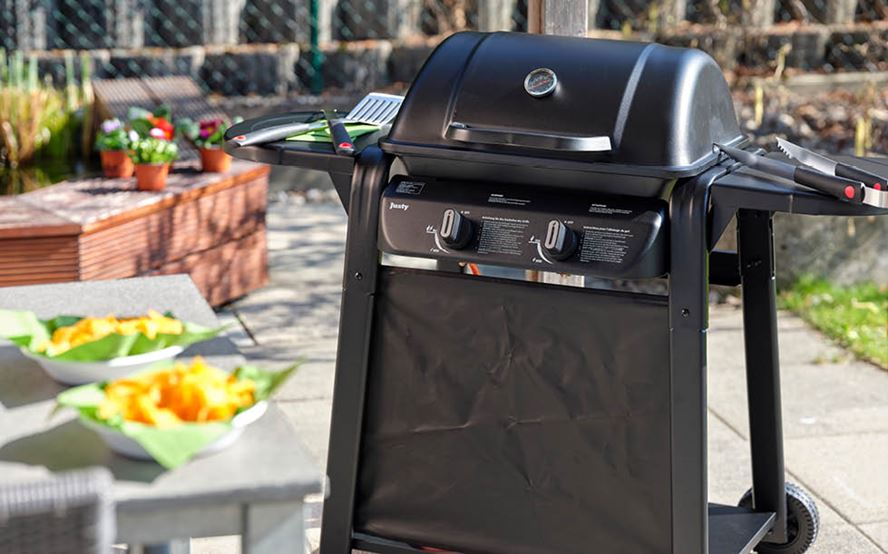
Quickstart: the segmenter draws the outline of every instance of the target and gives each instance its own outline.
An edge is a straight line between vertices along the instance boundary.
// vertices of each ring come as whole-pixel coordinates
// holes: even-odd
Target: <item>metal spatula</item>
[[[382,126],[391,122],[397,114],[404,97],[400,96],[380,93],[370,93],[361,100],[341,121],[346,124],[351,123],[359,123]],[[327,127],[327,122],[323,120],[309,123],[293,123],[259,129],[234,137],[229,141],[240,147],[253,145],[282,140],[294,135],[309,131],[321,129]]]

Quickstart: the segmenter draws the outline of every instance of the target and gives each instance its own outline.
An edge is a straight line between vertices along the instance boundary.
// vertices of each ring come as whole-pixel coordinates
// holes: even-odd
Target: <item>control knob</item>
[[[473,228],[472,223],[455,209],[449,208],[444,211],[442,220],[438,234],[445,244],[455,249],[460,249],[465,247],[473,236]]]
[[[542,245],[545,252],[550,256],[556,260],[562,261],[571,257],[577,249],[578,241],[576,233],[558,220],[551,220],[547,225],[546,234]]]

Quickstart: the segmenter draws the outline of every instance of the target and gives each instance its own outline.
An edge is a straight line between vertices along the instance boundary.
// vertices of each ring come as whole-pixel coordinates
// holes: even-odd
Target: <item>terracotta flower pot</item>
[[[138,189],[142,191],[162,191],[165,187],[170,164],[135,164],[135,172]]]
[[[133,175],[134,165],[126,150],[101,150],[100,153],[101,162],[104,176],[108,178],[128,178]]]
[[[203,173],[204,172],[223,173],[228,171],[230,167],[232,158],[220,147],[215,147],[211,148],[199,148],[201,159]]]

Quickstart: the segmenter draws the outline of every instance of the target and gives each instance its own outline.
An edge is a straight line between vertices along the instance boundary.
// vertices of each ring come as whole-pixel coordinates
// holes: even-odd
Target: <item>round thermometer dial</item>
[[[544,97],[552,93],[556,88],[558,81],[556,74],[551,69],[545,68],[538,68],[531,71],[526,77],[524,83],[524,87],[527,93],[536,98]]]

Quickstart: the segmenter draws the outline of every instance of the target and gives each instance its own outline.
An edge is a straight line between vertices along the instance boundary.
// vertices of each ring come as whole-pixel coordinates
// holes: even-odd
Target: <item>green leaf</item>
[[[98,409],[105,397],[104,383],[93,383],[66,390],[57,396],[57,406],[73,408],[77,410],[80,417],[117,431],[137,442],[161,465],[168,469],[178,467],[189,460],[204,448],[227,432],[232,429],[231,421],[200,423],[186,423],[174,427],[160,428],[136,422],[126,421],[119,417],[104,419],[98,418]],[[256,384],[255,403],[264,401],[294,373],[301,363],[297,362],[283,371],[269,371],[253,366],[241,366],[232,373],[239,379],[252,379]],[[147,370],[141,374],[157,370]]]
[[[238,367],[233,374],[240,380],[245,379],[251,379],[256,385],[254,396],[257,402],[269,399],[274,392],[293,374],[297,371],[302,362],[298,361],[286,369],[279,371],[270,371],[249,365]]]
[[[59,394],[56,399],[58,405],[77,409],[82,408],[96,408],[105,399],[104,383],[92,383],[68,389]]]
[[[34,313],[29,311],[7,310],[0,309],[0,337],[5,338],[20,346],[33,350],[51,337],[51,331],[44,322],[38,319]]]
[[[214,441],[232,429],[231,422],[188,423],[169,428],[160,428],[135,422],[124,421],[119,424],[118,429],[121,433],[137,442],[162,466],[168,470],[182,465]]]
[[[210,328],[188,322],[183,322],[183,333],[178,335],[170,334],[158,334],[152,339],[141,333],[133,335],[110,334],[100,339],[79,345],[61,353],[54,352],[50,344],[46,352],[38,352],[37,348],[49,340],[56,329],[76,324],[83,316],[62,315],[46,321],[40,320],[30,311],[0,310],[0,336],[38,355],[53,359],[72,361],[102,361],[115,358],[152,352],[174,346],[186,346],[214,338],[224,330],[224,326]],[[175,317],[172,313],[166,313],[167,317]]]

